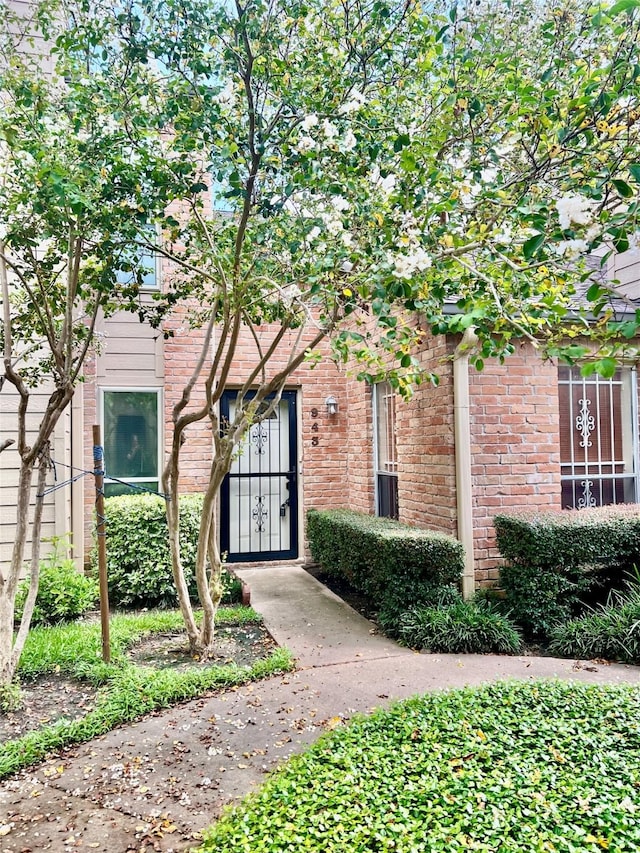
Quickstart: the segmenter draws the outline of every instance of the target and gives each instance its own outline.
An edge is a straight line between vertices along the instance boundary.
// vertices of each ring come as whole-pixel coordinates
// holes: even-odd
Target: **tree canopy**
[[[81,375],[99,311],[132,310],[169,335],[175,310],[206,329],[204,346],[174,416],[174,437],[164,487],[177,498],[181,436],[189,423],[208,418],[213,428],[215,457],[201,531],[201,592],[207,597],[205,563],[218,567],[212,501],[237,447],[264,399],[280,392],[291,374],[324,338],[361,379],[387,378],[404,394],[422,378],[415,355],[425,324],[436,335],[474,327],[479,344],[472,357],[479,368],[487,357],[506,357],[519,337],[531,340],[545,352],[577,361],[597,346],[586,369],[610,376],[620,355],[636,357],[634,341],[640,318],[631,302],[623,319],[615,314],[615,287],[595,276],[584,259],[637,246],[640,105],[639,0],[599,3],[492,0],[421,5],[414,0],[166,0],[161,4],[147,0],[42,0],[28,22],[9,15],[0,39],[0,271],[5,375],[21,395],[19,444],[26,504],[33,468],[46,459],[45,446]],[[256,341],[256,363],[240,393],[236,420],[222,429],[215,415],[242,328]],[[35,442],[28,443],[24,429],[30,386],[49,377],[55,388]],[[152,299],[141,299],[145,251],[159,251],[172,272]],[[295,332],[285,367],[271,356]],[[17,544],[11,590],[24,554]],[[200,382],[205,403],[190,402]]]

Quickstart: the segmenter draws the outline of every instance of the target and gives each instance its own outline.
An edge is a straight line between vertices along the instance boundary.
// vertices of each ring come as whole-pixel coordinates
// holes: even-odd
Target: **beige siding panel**
[[[160,387],[163,383],[164,374],[163,341],[161,332],[141,323],[136,315],[126,312],[120,312],[102,323],[101,327],[103,344],[98,360],[98,381],[101,386],[110,387]]]
[[[640,298],[640,250],[631,250],[614,256],[610,265],[610,272],[611,278],[620,282],[619,289],[622,293],[631,298],[636,299]]]
[[[20,462],[16,448],[12,446],[0,454],[0,562],[5,568],[10,558],[15,537],[17,490]],[[43,539],[49,539],[56,535],[61,536],[70,530],[70,489],[61,489],[46,496],[43,520]],[[17,428],[17,412],[19,399],[14,387],[6,383],[0,393],[0,435],[2,439],[15,437]],[[56,469],[59,483],[68,477],[68,469],[63,466],[68,463],[69,454],[70,424],[69,415],[65,413],[58,423],[52,444],[52,456],[60,466]],[[47,388],[31,394],[28,418],[29,436],[34,436],[41,420],[48,398]],[[54,485],[54,471],[48,473],[47,487]],[[35,483],[32,488],[31,513],[35,500]],[[46,554],[50,547],[44,542],[42,550]],[[31,544],[29,539],[27,543],[27,555]]]

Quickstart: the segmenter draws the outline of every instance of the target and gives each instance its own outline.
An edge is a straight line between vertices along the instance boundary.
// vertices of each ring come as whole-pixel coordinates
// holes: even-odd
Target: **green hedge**
[[[622,586],[625,575],[634,565],[640,565],[640,507],[636,505],[620,505],[579,511],[520,512],[497,516],[494,520],[499,551],[509,562],[501,568],[501,580],[512,615],[530,637],[545,639],[560,624],[578,614],[586,602],[593,602],[597,591],[603,596],[611,589]]]
[[[390,519],[374,517],[344,509],[321,511],[311,509],[307,515],[307,534],[312,557],[328,572],[342,576],[379,606],[382,614],[393,620],[396,614],[416,605],[433,601],[443,587],[458,584],[462,573],[464,556],[462,545],[450,536],[403,525]]]
[[[105,500],[105,513],[107,521],[107,563],[110,603],[113,607],[133,608],[142,607],[168,607],[177,605],[177,596],[172,573],[164,499],[153,494],[113,496]],[[191,597],[196,600],[197,594],[194,572],[203,495],[191,493],[180,498],[180,541],[183,566]],[[241,599],[240,582],[223,570],[224,602]]]

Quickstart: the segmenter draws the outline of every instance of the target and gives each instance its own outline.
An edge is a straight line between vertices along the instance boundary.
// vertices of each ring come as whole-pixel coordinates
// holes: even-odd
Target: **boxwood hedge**
[[[158,496],[146,494],[116,496],[105,500],[105,513],[107,521],[107,566],[111,606],[127,608],[175,606],[178,601],[172,573],[164,499]],[[194,571],[203,495],[191,493],[180,498],[180,535],[181,553],[185,575],[192,599],[197,597]],[[225,587],[223,602],[241,600],[240,586],[235,577],[223,571],[223,583]]]
[[[312,557],[325,571],[343,576],[355,587],[379,605],[382,613],[394,621],[396,615],[414,605],[431,602],[437,598],[442,587],[458,584],[463,570],[463,547],[458,541],[449,536],[404,525],[390,519],[374,517],[346,509],[320,511],[311,509],[307,515],[307,534]]]
[[[620,588],[628,571],[635,565],[640,565],[640,505],[619,505],[578,511],[518,512],[496,516],[494,520],[499,551],[509,562],[501,568],[501,581],[513,616],[523,627],[529,636],[544,638],[559,624],[579,613],[585,601],[593,601],[596,589],[603,597],[612,588]]]

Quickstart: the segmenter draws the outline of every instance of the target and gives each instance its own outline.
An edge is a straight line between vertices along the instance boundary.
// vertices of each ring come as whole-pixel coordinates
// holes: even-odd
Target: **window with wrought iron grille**
[[[373,398],[375,447],[374,459],[375,469],[376,515],[398,519],[398,470],[396,436],[396,393],[388,382],[380,382],[375,385]]]
[[[579,509],[612,504],[635,502],[638,498],[638,446],[637,385],[635,369],[620,368],[610,380],[598,376],[582,377],[579,368],[559,367],[560,446],[562,493],[562,507]]]

